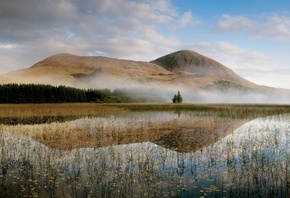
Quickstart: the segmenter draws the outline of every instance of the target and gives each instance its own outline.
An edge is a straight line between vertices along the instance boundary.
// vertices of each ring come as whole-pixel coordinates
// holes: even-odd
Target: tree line
[[[108,89],[89,89],[87,90],[64,86],[57,86],[34,84],[7,84],[3,85],[0,85],[0,103],[59,103],[82,102],[127,102],[131,102],[129,97],[124,93],[120,90],[116,90],[112,91]]]

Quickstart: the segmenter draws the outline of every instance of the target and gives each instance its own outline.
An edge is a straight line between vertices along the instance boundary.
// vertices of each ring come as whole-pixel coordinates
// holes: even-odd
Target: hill
[[[111,78],[118,80],[144,80],[152,78],[162,81],[163,77],[171,74],[172,73],[159,66],[151,63],[145,62],[127,60],[123,60],[99,56],[95,57],[91,56],[80,56],[64,53],[49,57],[37,63],[29,68],[15,71],[2,75],[1,76],[1,83],[35,83],[59,85],[77,85],[81,81],[86,79],[89,80],[100,78],[105,78],[101,80],[112,80]]]
[[[212,93],[216,91],[226,93],[230,95],[235,91],[241,92],[266,93],[272,93],[280,90],[268,87],[258,85],[243,78],[227,67],[220,63],[196,52],[187,50],[182,50],[161,57],[149,62],[118,59],[99,56],[79,56],[66,53],[54,55],[39,62],[28,68],[14,71],[0,75],[0,84],[13,83],[26,83],[60,85],[64,85],[82,88],[93,88],[102,89],[106,88],[113,89],[119,88],[126,89],[133,95],[138,95],[139,99],[143,97],[151,97],[156,99],[148,101],[170,101],[173,92],[179,90],[188,95],[186,98],[197,101],[204,101],[198,93],[204,94],[205,92]],[[149,96],[148,90],[150,90],[151,95]]]
[[[151,62],[156,64],[180,76],[180,77],[185,76],[195,78],[212,78],[218,80],[224,80],[240,84],[240,85],[252,87],[257,87],[254,83],[246,80],[235,73],[230,69],[218,62],[205,56],[193,51],[184,50],[182,51],[175,52],[157,59]]]

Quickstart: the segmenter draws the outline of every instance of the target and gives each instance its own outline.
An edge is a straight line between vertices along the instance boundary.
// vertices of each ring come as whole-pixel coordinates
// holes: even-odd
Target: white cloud
[[[261,53],[244,49],[231,43],[225,42],[203,42],[189,48],[193,50],[201,53],[213,59],[218,61],[238,74],[246,79],[258,84],[263,85],[275,87],[285,88],[289,88],[289,79],[290,69],[286,67],[277,60],[273,60],[273,57],[269,57]]]
[[[281,39],[290,39],[290,16],[282,16],[275,14],[275,15],[259,17],[234,16],[224,14],[218,23],[217,26],[218,29],[223,31],[232,32],[244,33],[251,38],[260,38]]]
[[[191,12],[185,12],[182,17],[178,20],[178,22],[180,26],[180,27],[184,27],[188,25],[193,23],[193,22],[197,24],[200,23],[198,20],[193,17]]]
[[[1,60],[5,60],[6,67],[1,67],[0,72],[9,71],[8,66],[12,69],[16,67],[26,67],[33,64],[36,58],[39,60],[50,55],[63,52],[67,52],[82,55],[94,54],[98,51],[112,57],[121,58],[129,58],[150,60],[154,58],[158,55],[163,55],[180,47],[180,42],[170,34],[173,28],[182,28],[188,25],[196,25],[196,20],[190,12],[179,13],[169,0],[83,0],[79,1],[73,0],[30,0],[24,1],[20,0],[6,1],[0,0],[0,43],[6,43],[0,49],[2,53],[0,55]],[[8,49],[8,47],[13,48],[13,45],[17,45],[22,46],[21,50],[17,49]],[[18,64],[15,63],[16,57],[19,57]]]
[[[10,43],[7,44],[0,44],[0,51],[2,49],[3,50],[14,49],[20,47],[22,47],[16,44]]]
[[[194,49],[202,53],[207,55],[216,60],[217,60],[231,68],[239,68],[247,66],[249,63],[250,65],[265,64],[271,62],[270,58],[265,55],[262,54],[254,51],[250,52],[242,48],[231,43],[225,42],[203,42],[191,47]]]
[[[247,79],[253,79],[256,77],[260,77],[267,73],[274,72],[278,73],[274,68],[276,67],[273,60],[265,55],[258,52],[253,51],[249,51],[231,43],[225,42],[213,42],[211,43],[207,42],[203,42],[191,47],[191,49],[199,52],[213,59],[218,61],[222,64],[231,69],[238,74]]]

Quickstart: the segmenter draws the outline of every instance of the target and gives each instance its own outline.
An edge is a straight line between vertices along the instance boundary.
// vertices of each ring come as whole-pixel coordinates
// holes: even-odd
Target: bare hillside
[[[257,85],[241,77],[225,66],[214,60],[193,51],[183,50],[159,58],[150,62],[132,61],[99,56],[79,56],[66,53],[55,55],[47,58],[26,69],[14,71],[6,74],[0,75],[0,83],[36,83],[58,85],[80,86],[84,88],[88,88],[92,87],[99,88],[104,88],[125,87],[134,84],[138,87],[139,84],[154,87],[161,85],[185,87],[191,89],[198,90],[196,89],[215,87],[217,83],[226,82],[221,84],[230,84],[231,88],[240,86],[252,89],[265,90],[272,90],[269,88]]]
[[[90,79],[102,77],[105,83],[114,79],[123,80],[151,81],[153,79],[160,81],[169,81],[168,76],[174,75],[173,73],[153,63],[117,59],[99,56],[95,57],[91,56],[80,56],[64,53],[65,54],[60,54],[49,57],[37,63],[31,67],[26,69],[14,71],[3,75],[1,75],[0,83],[38,83],[58,85],[64,84],[67,85],[76,85],[78,80],[87,78]]]
[[[222,80],[231,82],[239,84],[243,86],[255,88],[260,88],[257,85],[243,78],[235,73],[230,69],[218,62],[214,60],[193,51],[185,50],[175,52],[157,59],[152,62],[180,76],[180,77],[185,76],[190,76],[193,78],[203,78],[208,80],[206,81],[214,81],[214,82]]]

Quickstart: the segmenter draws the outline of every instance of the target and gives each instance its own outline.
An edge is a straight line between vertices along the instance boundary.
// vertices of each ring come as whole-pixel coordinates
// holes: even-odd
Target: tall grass
[[[290,106],[284,105],[274,105],[228,104],[168,104],[164,103],[160,104],[156,103],[144,104],[138,103],[108,104],[86,103],[64,103],[60,104],[0,104],[0,118],[18,118],[42,116],[100,116],[117,114],[123,112],[134,111],[138,112],[139,111],[186,111],[207,113],[215,113],[223,117],[244,118],[256,117],[263,116],[286,113],[290,113]]]
[[[82,147],[96,147],[146,141],[152,141],[163,146],[182,152],[187,152],[195,150],[212,143],[223,137],[245,122],[257,118],[277,114],[290,113],[290,106],[274,105],[247,105],[231,104],[223,105],[212,104],[208,105],[202,104],[107,104],[83,103],[63,104],[13,104],[8,105],[0,104],[0,127],[2,123],[3,130],[12,132],[16,134],[29,136],[42,143],[53,148],[64,149],[70,149]],[[186,146],[187,137],[193,143]]]
[[[0,167],[0,197],[131,197],[289,197],[289,164],[290,118],[288,114],[257,119],[244,125],[227,137],[193,152],[177,152],[168,148],[164,148],[149,142],[108,146],[100,148],[73,149],[69,151],[65,151],[49,148],[24,136],[13,135],[4,132],[0,134],[0,146],[1,150]],[[177,129],[196,126],[210,129],[217,129],[222,126],[224,122],[231,119],[210,117],[206,114],[198,120],[198,116],[191,112],[179,115],[172,112],[154,116],[155,112],[144,112],[139,114],[133,113],[129,119],[122,117],[112,117],[108,120],[92,120],[88,118],[76,123],[72,126],[66,122],[64,127],[81,128],[86,128],[96,133],[101,133],[105,136],[107,131],[119,127],[124,129],[128,126],[135,128],[143,127],[145,132],[151,127],[162,130],[163,125],[157,125],[164,121]],[[57,130],[59,123],[49,124],[47,130]],[[190,137],[186,137],[185,146],[192,143]],[[88,122],[83,127],[78,124]],[[202,136],[203,130],[197,137]],[[177,131],[171,131],[173,135]]]
[[[213,113],[221,117],[238,118],[254,118],[264,116],[280,114],[286,113],[290,113],[290,105],[274,105],[252,104],[169,104],[163,103],[157,104],[159,103],[143,104],[135,104],[129,103],[131,104],[105,104],[105,106],[112,107],[117,107],[127,109],[133,111],[184,111],[199,112],[212,114]]]
[[[0,197],[150,197],[248,197],[252,196],[263,197],[287,197],[289,193],[290,182],[289,153],[288,147],[290,139],[289,117],[284,114],[290,112],[290,106],[258,105],[249,105],[157,104],[111,104],[77,103],[73,104],[0,105],[0,119],[16,120],[9,124],[0,124]],[[249,125],[244,124],[257,117],[264,117]],[[274,118],[265,116],[280,114]],[[243,125],[248,128],[239,127]]]
[[[103,116],[116,115],[124,111],[123,109],[115,107],[108,107],[100,104],[92,103],[64,103],[60,104],[0,104],[0,124],[13,124],[11,125],[20,124],[36,124],[56,122],[60,122],[77,119],[82,117],[95,116]]]

